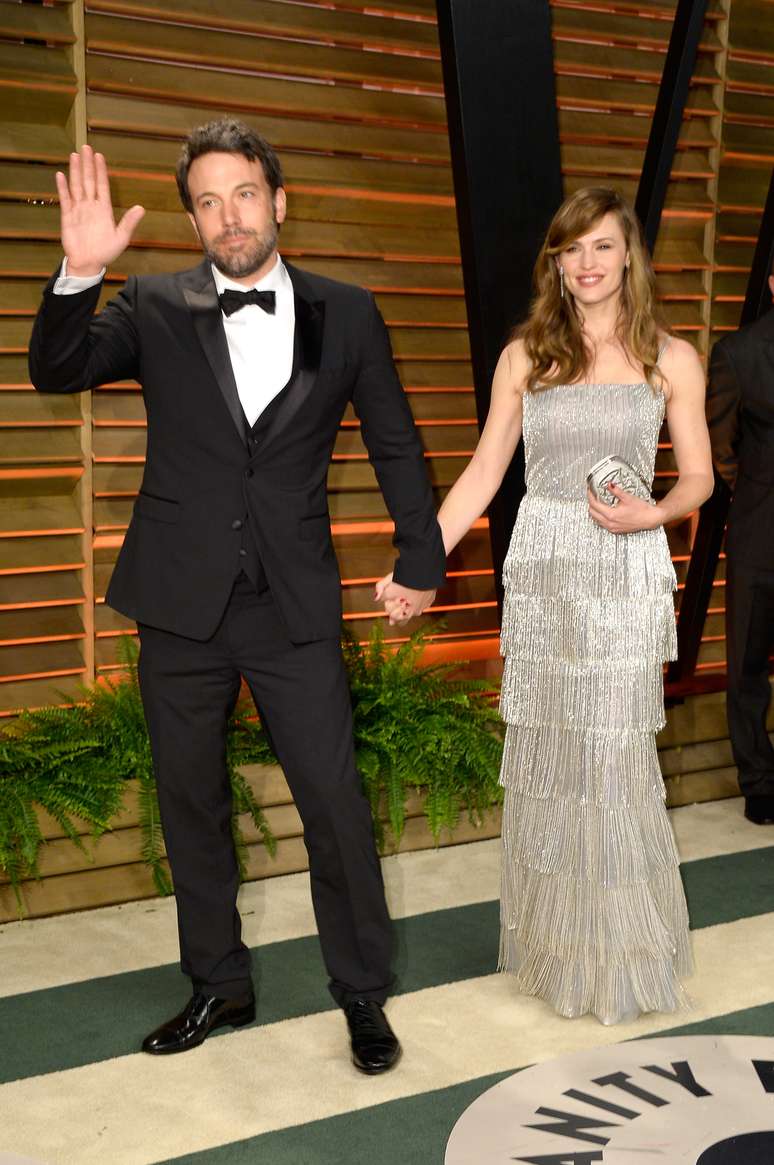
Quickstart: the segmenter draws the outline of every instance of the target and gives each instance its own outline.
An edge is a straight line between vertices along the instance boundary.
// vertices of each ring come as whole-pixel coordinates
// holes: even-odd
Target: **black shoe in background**
[[[746,819],[757,825],[774,824],[774,795],[745,796],[745,806],[744,815]]]

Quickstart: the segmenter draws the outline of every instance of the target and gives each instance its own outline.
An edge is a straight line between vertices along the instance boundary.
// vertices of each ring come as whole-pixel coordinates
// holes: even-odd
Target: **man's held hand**
[[[376,583],[375,598],[377,602],[383,602],[389,625],[403,625],[412,618],[421,614],[433,603],[436,594],[435,590],[421,590],[405,587],[393,581],[392,572]]]

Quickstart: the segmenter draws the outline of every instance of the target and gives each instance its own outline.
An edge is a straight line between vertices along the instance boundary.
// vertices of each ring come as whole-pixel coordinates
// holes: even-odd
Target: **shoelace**
[[[358,1033],[370,1038],[384,1038],[389,1039],[389,1035],[384,1029],[384,1022],[378,1004],[372,1001],[358,1001],[347,1008],[347,1015],[356,1027]]]

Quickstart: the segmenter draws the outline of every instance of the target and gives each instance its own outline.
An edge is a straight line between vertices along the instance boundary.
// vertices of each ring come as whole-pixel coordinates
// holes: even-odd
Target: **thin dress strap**
[[[670,341],[671,336],[667,336],[664,340],[659,349],[657,355],[656,361],[656,365],[658,365]]]

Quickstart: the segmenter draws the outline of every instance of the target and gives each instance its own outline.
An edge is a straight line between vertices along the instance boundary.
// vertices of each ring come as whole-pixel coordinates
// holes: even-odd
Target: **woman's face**
[[[589,232],[575,240],[556,256],[557,265],[563,269],[565,291],[574,297],[580,307],[597,305],[618,294],[621,286],[628,257],[624,235],[617,216],[611,212],[602,217]]]

